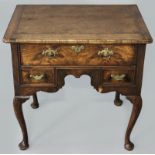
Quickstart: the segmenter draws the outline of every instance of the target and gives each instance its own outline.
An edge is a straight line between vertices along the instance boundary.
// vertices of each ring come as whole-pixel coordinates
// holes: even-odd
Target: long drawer
[[[101,65],[102,66],[127,65],[134,65],[136,61],[136,55],[137,51],[135,46],[133,45],[97,45],[91,44],[81,45],[77,45],[49,44],[21,44],[20,48],[21,54],[21,64],[24,65],[29,66],[27,65],[38,66],[40,65],[45,66],[62,66],[60,65],[71,66],[77,65],[80,66],[97,66]]]

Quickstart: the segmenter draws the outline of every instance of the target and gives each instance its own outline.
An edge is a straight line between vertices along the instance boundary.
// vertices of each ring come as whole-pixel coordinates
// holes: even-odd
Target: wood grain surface
[[[137,51],[136,46],[128,45],[82,45],[85,47],[78,53],[76,53],[72,48],[72,46],[82,46],[80,45],[66,45],[60,44],[62,45],[54,44],[55,45],[49,44],[21,44],[20,48],[21,52],[21,61],[22,65],[35,65],[33,66],[40,65],[63,65],[67,66],[76,65],[80,66],[87,65],[134,65],[136,62],[136,55]],[[98,52],[107,48],[113,51],[113,55],[109,58],[98,55]],[[42,55],[42,51],[49,49],[53,49],[58,51],[58,54],[55,56],[50,56],[52,57]]]
[[[31,43],[96,43],[132,43],[148,43],[152,42],[152,39],[147,28],[139,11],[136,5],[18,5],[15,10],[14,14],[9,25],[3,40],[6,42],[16,42],[20,43],[24,42]]]

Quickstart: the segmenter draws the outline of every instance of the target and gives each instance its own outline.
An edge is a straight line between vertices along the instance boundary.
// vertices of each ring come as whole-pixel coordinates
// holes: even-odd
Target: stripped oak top
[[[137,5],[17,5],[7,30],[3,39],[4,42],[10,43],[89,43],[96,44],[100,43],[111,44],[119,43],[130,44],[140,44],[151,43],[152,39],[148,30],[138,9]]]

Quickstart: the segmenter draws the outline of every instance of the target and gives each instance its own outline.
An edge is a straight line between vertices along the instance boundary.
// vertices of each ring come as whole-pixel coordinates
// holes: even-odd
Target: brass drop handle
[[[44,79],[44,74],[36,75],[30,74],[29,77],[33,80],[39,81],[40,80]]]
[[[71,46],[71,48],[75,53],[79,53],[85,48],[84,45],[74,45],[76,46]]]
[[[124,79],[126,76],[126,74],[119,74],[121,75],[118,74],[114,75],[116,74],[111,74],[112,81],[113,80],[120,81],[124,80]]]
[[[108,59],[115,53],[113,51],[107,48],[104,49],[99,51],[98,52],[98,56],[100,56],[104,58],[104,59]]]
[[[58,54],[58,50],[57,49],[53,49],[49,48],[47,50],[43,50],[42,53],[43,56],[54,57]]]

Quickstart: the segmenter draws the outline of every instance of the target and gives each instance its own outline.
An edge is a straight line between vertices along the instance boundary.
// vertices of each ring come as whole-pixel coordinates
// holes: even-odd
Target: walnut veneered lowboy
[[[114,91],[116,92],[114,103],[119,106],[123,103],[120,99],[120,94],[125,95],[133,104],[133,108],[130,120],[127,129],[125,137],[125,149],[130,150],[134,149],[134,145],[130,140],[130,135],[136,121],[141,110],[142,104],[141,91],[144,59],[146,44],[151,43],[152,39],[140,13],[136,5],[52,5],[18,5],[16,8],[5,35],[3,41],[11,44],[13,68],[15,95],[13,103],[16,116],[20,125],[23,135],[23,139],[19,146],[22,150],[29,148],[28,139],[26,126],[22,111],[22,105],[32,94],[34,102],[32,104],[33,108],[39,108],[36,92],[39,91],[54,92],[60,89],[64,84],[64,77],[70,74],[79,77],[84,74],[91,76],[91,84],[98,92],[102,93]]]

